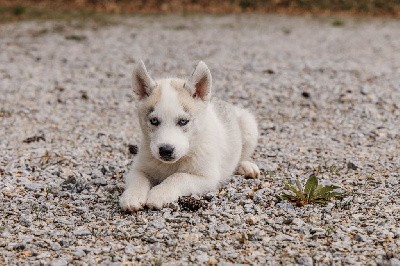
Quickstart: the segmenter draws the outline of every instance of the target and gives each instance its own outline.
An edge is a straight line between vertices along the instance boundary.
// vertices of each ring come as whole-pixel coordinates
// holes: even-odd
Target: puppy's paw
[[[257,165],[251,162],[247,161],[241,161],[239,165],[237,173],[246,177],[251,178],[256,178],[260,175],[260,171]]]
[[[148,194],[146,205],[150,208],[155,209],[160,209],[165,205],[174,201],[178,200],[178,196],[176,196],[173,189],[160,185],[158,185],[151,189],[149,193]]]
[[[120,207],[125,211],[137,211],[143,208],[146,202],[147,198],[147,192],[141,191],[133,191],[125,190],[123,194],[121,196],[119,202]]]

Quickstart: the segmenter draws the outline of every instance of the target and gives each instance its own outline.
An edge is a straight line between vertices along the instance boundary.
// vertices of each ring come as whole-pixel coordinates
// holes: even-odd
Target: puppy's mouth
[[[177,161],[178,160],[174,157],[164,157],[160,156],[158,159],[164,163],[173,163]]]
[[[165,161],[171,161],[175,160],[175,157],[173,156],[160,156],[161,159]]]

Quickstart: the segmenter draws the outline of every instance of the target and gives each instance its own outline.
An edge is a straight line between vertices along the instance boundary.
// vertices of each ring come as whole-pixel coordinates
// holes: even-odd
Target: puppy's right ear
[[[148,73],[146,68],[142,60],[141,59],[134,71],[133,70],[132,77],[132,85],[133,89],[138,96],[139,96],[139,100],[140,100],[149,96],[153,90],[157,85],[155,81],[152,79]]]

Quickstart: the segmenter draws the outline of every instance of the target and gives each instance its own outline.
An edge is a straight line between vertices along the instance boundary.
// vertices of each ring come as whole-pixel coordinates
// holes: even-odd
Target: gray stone
[[[63,266],[68,265],[68,264],[67,260],[63,258],[58,258],[60,259],[56,259],[52,261],[51,261],[50,265],[53,266]]]
[[[391,266],[400,266],[400,260],[397,258],[391,258],[390,261]]]
[[[221,225],[216,227],[216,231],[219,233],[225,233],[229,231],[230,229],[231,228],[226,225]]]
[[[85,213],[87,211],[87,207],[86,207],[78,206],[80,207],[76,207],[76,211],[79,213]]]
[[[103,186],[107,185],[107,180],[105,178],[99,177],[101,178],[97,178],[94,180],[94,184]]]
[[[366,241],[366,236],[361,234],[356,234],[355,238],[357,241],[364,242]]]
[[[30,216],[26,215],[22,215],[20,221],[20,223],[24,226],[28,227],[31,226],[32,222],[32,218]]]
[[[86,254],[83,249],[78,248],[78,249],[73,250],[71,253],[76,257],[80,258],[86,255]]]
[[[294,238],[290,236],[285,234],[280,234],[278,235],[274,238],[278,241],[292,241],[293,239]]]
[[[55,242],[51,244],[51,248],[53,251],[57,251],[61,249],[61,245],[58,243]]]
[[[128,254],[134,254],[134,250],[132,246],[129,245],[125,247],[124,252]]]
[[[312,258],[307,256],[302,256],[304,257],[301,257],[297,259],[297,263],[299,263],[301,265],[312,266],[314,265],[313,260]]]
[[[31,182],[27,183],[24,184],[24,185],[26,189],[33,191],[37,191],[42,189],[43,188],[43,184],[39,183]]]
[[[149,222],[149,225],[147,226],[152,227],[157,229],[161,229],[165,228],[165,224],[164,222],[159,220],[157,220]]]
[[[393,186],[396,185],[400,184],[399,183],[399,177],[391,177],[387,179],[387,183]]]
[[[292,221],[292,223],[298,226],[303,226],[305,224],[303,220],[299,218],[294,218]]]
[[[202,253],[198,255],[197,256],[196,258],[197,262],[202,263],[208,262],[209,258],[210,257],[206,254],[208,253]]]
[[[47,258],[51,257],[51,256],[50,252],[41,252],[36,258],[40,259]]]
[[[92,233],[89,230],[83,227],[79,227],[81,228],[77,228],[74,232],[75,235],[81,236],[85,235],[89,235]]]

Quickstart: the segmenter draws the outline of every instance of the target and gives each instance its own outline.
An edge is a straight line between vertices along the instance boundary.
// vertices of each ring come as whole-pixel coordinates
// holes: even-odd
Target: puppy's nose
[[[159,153],[162,158],[167,158],[165,159],[172,158],[173,153],[174,151],[174,147],[173,147],[169,145],[164,145],[159,147]]]

